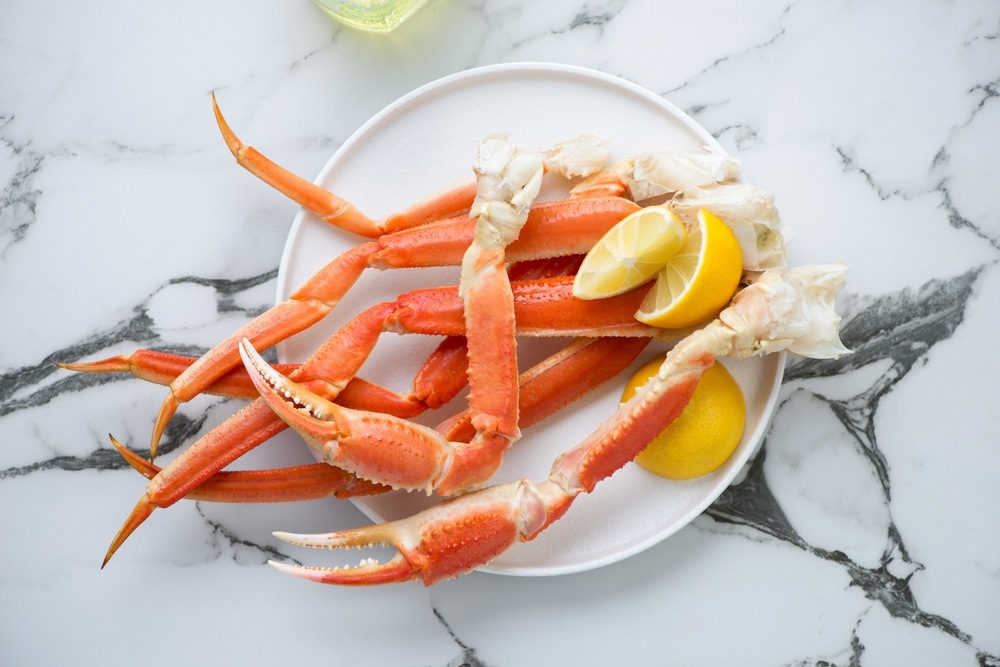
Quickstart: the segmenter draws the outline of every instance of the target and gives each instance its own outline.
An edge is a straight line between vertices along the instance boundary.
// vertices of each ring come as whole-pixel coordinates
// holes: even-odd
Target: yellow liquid
[[[392,30],[409,17],[428,0],[314,0],[315,4],[329,16],[347,25],[364,30],[375,32],[387,32]]]

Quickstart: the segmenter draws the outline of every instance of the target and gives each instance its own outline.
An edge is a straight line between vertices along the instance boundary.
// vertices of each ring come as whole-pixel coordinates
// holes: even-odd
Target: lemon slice
[[[698,213],[698,226],[689,232],[684,246],[672,257],[658,275],[655,286],[650,290],[636,314],[638,320],[649,325],[664,328],[683,328],[701,323],[717,315],[730,301],[738,286],[742,271],[742,256],[739,244],[730,228],[715,215],[701,209]]]
[[[738,383],[721,363],[716,363],[703,374],[697,385],[690,401],[681,414],[655,438],[635,459],[640,466],[658,475],[675,480],[688,479],[706,474],[719,468],[729,459],[742,438],[746,417],[745,399]],[[662,361],[660,357],[643,366],[628,383],[621,399],[626,400],[654,374]]]
[[[687,235],[683,224],[675,214],[663,206],[651,206],[639,210],[627,216],[610,229],[587,254],[578,271],[574,281],[573,295],[581,299],[593,299],[609,297],[628,291],[652,279],[684,244]]]

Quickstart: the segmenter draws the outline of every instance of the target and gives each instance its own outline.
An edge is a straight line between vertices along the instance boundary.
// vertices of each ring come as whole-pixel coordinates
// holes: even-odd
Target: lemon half
[[[730,458],[742,438],[746,419],[745,400],[740,386],[724,366],[717,362],[703,373],[688,404],[679,416],[656,437],[635,459],[640,466],[660,476],[677,480],[694,478],[715,471]],[[658,369],[662,361],[660,357],[643,366],[629,381],[623,393],[622,402],[628,400]]]

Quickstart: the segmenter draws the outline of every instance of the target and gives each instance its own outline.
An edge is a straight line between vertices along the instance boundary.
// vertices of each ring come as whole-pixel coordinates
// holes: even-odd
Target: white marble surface
[[[1000,4],[990,1],[734,2],[435,0],[388,38],[367,36],[333,24],[308,2],[63,2],[0,5],[0,531],[0,665],[266,664],[278,659],[373,665],[675,664],[692,665],[1000,665],[1000,424],[992,388],[1000,274],[1000,190],[992,182],[1000,165]],[[104,382],[54,369],[52,360],[94,359],[143,347],[200,350],[272,302],[281,249],[296,207],[237,168],[217,135],[209,104],[210,91],[225,92],[227,114],[243,136],[298,173],[311,176],[364,120],[402,94],[441,76],[484,64],[543,61],[581,65],[623,77],[662,95],[685,110],[742,160],[751,181],[774,192],[785,220],[798,231],[794,252],[803,261],[849,260],[852,268],[843,304],[845,341],[856,353],[837,362],[790,363],[772,430],[746,475],[693,524],[639,556],[597,571],[552,578],[517,578],[477,573],[427,589],[417,584],[368,589],[324,587],[284,577],[263,563],[288,551],[269,534],[291,515],[316,531],[360,525],[365,518],[346,502],[261,507],[182,502],[153,516],[103,571],[98,566],[108,542],[144,485],[109,449],[107,433],[142,442],[164,391],[136,380]],[[230,407],[201,398],[184,408],[175,428],[205,429]],[[287,462],[287,450],[255,452],[255,464]]]

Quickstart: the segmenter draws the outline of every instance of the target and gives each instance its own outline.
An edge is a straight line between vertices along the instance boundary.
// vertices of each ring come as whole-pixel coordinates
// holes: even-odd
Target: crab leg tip
[[[129,370],[129,363],[126,357],[120,355],[97,361],[87,362],[65,362],[53,361],[52,363],[61,369],[76,372],[124,372]]]
[[[126,462],[148,479],[152,479],[159,471],[159,468],[126,447],[111,434],[108,434],[112,444]]]
[[[257,351],[249,339],[244,337],[239,344],[239,351],[242,362],[251,375],[251,379],[254,380],[255,370],[259,372],[266,363]]]
[[[373,559],[365,559],[356,566],[350,566],[335,568],[326,568],[308,567],[268,560],[268,564],[280,572],[318,583],[340,585],[366,585],[410,582],[415,577],[412,568],[400,555],[383,565]]]
[[[252,343],[249,339],[244,337],[239,344],[239,349],[241,357],[245,366],[250,367],[254,367],[259,368],[266,363]]]
[[[275,569],[280,572],[297,576],[300,576],[298,570],[303,569],[299,566],[296,566],[272,560],[268,560],[267,563]]]
[[[251,342],[247,337],[243,337],[240,342],[240,349],[241,355],[249,355],[252,359],[252,356],[256,354],[256,350]]]
[[[211,95],[214,114],[221,132],[226,142],[235,153],[241,146],[241,142],[236,137],[232,130],[223,116],[214,91]]]
[[[298,534],[281,531],[276,531],[271,534],[278,539],[297,546],[333,548],[338,545],[329,539],[330,535],[324,534],[315,535],[311,534]]]
[[[138,500],[138,502],[117,533],[107,551],[101,566],[102,570],[120,547],[127,539],[152,513],[156,506],[151,503],[145,495]]]
[[[170,420],[175,413],[179,405],[178,401],[172,394],[168,394],[162,404],[159,412],[155,421],[150,444],[150,461],[155,460],[158,444],[162,437]]]

